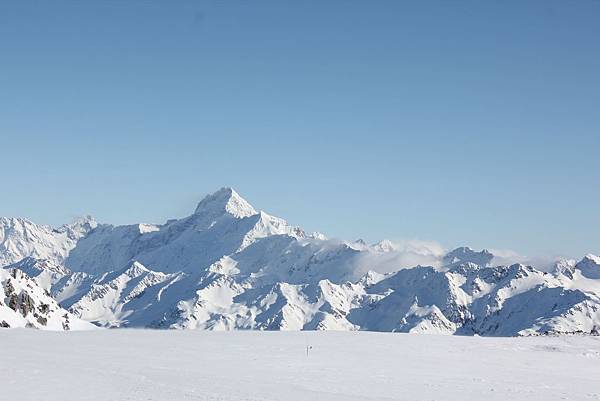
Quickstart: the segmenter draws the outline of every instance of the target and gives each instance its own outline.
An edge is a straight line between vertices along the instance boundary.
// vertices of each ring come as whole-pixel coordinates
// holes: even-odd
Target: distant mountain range
[[[0,327],[34,327],[44,329],[92,329],[97,326],[219,330],[251,329],[262,330],[360,330],[500,336],[557,334],[597,334],[600,330],[600,257],[588,255],[578,262],[558,260],[550,273],[522,264],[494,266],[494,255],[486,250],[478,252],[466,247],[447,252],[436,266],[395,266],[397,249],[390,240],[370,245],[361,240],[353,242],[330,240],[320,233],[309,234],[279,218],[257,211],[231,188],[224,188],[202,199],[192,215],[160,225],[142,224],[119,226],[99,224],[90,216],[55,229],[18,218],[0,218],[0,275],[4,296],[0,292]],[[398,270],[390,273],[390,264]]]

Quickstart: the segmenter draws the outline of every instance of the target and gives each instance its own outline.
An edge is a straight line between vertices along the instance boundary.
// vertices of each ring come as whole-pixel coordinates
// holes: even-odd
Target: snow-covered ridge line
[[[259,330],[361,330],[499,336],[553,334],[596,334],[600,329],[600,258],[589,254],[579,262],[559,261],[551,273],[518,263],[494,267],[494,255],[486,249],[478,252],[466,247],[446,252],[427,243],[397,244],[386,240],[370,245],[361,240],[350,242],[328,240],[321,234],[307,235],[303,230],[253,207],[231,188],[223,188],[201,200],[192,215],[160,225],[140,224],[121,226],[99,225],[89,217],[55,229],[20,219],[0,219],[0,264],[10,271],[22,271],[28,277],[26,287],[51,296],[76,319],[82,319],[104,327],[141,327],[216,330],[252,329]],[[12,320],[12,325],[40,326],[24,315],[24,320]]]
[[[67,224],[55,229],[48,226],[36,224],[27,219],[0,217],[0,266],[4,266],[21,261],[24,257],[31,257],[39,259],[48,259],[58,263],[62,263],[81,238],[82,238],[99,225],[90,215],[76,220],[72,224]]]

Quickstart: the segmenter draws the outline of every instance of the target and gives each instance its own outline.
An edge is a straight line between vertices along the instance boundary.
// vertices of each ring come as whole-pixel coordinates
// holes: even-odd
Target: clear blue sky
[[[111,223],[159,222],[191,213],[200,197],[223,186],[233,186],[255,206],[311,230],[342,238],[438,240],[441,244],[513,249],[526,254],[550,253],[577,256],[600,249],[600,0],[562,1],[210,1],[114,0],[0,1],[0,148],[2,164],[0,215],[28,217],[38,222],[56,225],[84,212]]]

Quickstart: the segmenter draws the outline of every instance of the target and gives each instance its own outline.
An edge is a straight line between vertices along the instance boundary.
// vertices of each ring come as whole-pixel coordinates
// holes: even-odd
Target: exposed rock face
[[[74,317],[58,305],[54,299],[29,276],[17,269],[0,269],[0,282],[4,295],[0,300],[0,327],[27,327],[57,330],[63,330],[65,325],[70,328],[70,322],[74,321],[75,326],[80,329],[91,329],[95,326]]]
[[[18,311],[19,309],[19,300],[17,294],[13,293],[12,293],[8,296],[9,298],[8,305],[11,310]]]
[[[34,301],[28,293],[24,292],[21,293],[20,302],[20,309],[21,313],[23,316],[27,316],[35,307],[35,305]]]

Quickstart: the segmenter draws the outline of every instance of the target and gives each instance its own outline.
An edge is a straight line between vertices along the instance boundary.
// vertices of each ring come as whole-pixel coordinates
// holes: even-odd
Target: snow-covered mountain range
[[[560,260],[550,273],[521,264],[494,266],[494,254],[487,251],[476,252],[469,248],[459,248],[440,256],[434,266],[403,266],[396,244],[387,240],[370,246],[363,241],[348,242],[328,239],[320,233],[309,234],[279,218],[257,211],[231,188],[224,188],[202,200],[192,215],[160,225],[144,224],[117,226],[99,224],[89,216],[57,229],[38,225],[24,219],[0,218],[0,275],[5,297],[0,299],[0,324],[11,327],[28,326],[55,329],[92,327],[88,322],[105,327],[139,327],[216,330],[250,329],[269,330],[362,330],[502,336],[571,333],[597,334],[600,329],[600,258],[590,254],[578,262]],[[411,252],[427,261],[431,251],[414,248]]]

